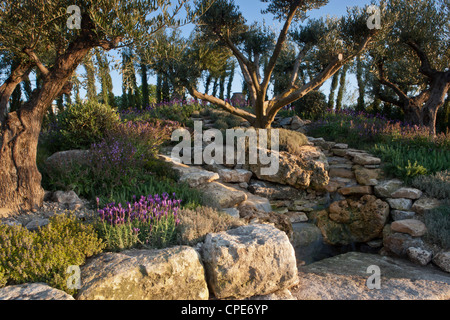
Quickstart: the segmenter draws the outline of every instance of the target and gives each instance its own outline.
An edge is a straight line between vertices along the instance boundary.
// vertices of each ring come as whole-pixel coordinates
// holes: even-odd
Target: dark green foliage
[[[322,92],[318,91],[312,91],[302,98],[294,103],[292,104],[295,108],[296,113],[302,118],[306,115],[310,115],[317,116],[321,115],[325,113],[327,109],[327,105],[326,96]]]
[[[403,179],[408,182],[411,182],[411,179],[417,176],[436,173],[437,172],[442,171],[450,167],[450,151],[436,149],[432,150],[425,147],[412,146],[402,143],[383,144],[378,144],[371,150],[375,155],[380,156],[383,161],[386,162],[386,170],[391,173]]]
[[[52,129],[44,136],[44,140],[47,140],[49,151],[54,152],[77,149],[88,149],[92,143],[101,141],[105,136],[106,131],[111,129],[119,123],[120,119],[116,109],[104,104],[101,104],[95,101],[90,101],[82,104],[75,104],[67,106],[64,111],[58,114],[56,123]]]
[[[425,176],[420,176],[413,179],[412,184],[415,188],[425,191],[429,196],[443,200],[450,199],[450,171],[446,171],[438,172],[434,174]]]
[[[73,295],[75,291],[67,289],[67,268],[72,265],[79,266],[84,264],[86,258],[99,254],[105,248],[92,226],[83,224],[73,216],[59,215],[50,219],[50,224],[36,232],[32,232],[23,227],[15,226],[0,225],[0,286],[26,283],[31,282],[45,282],[51,286],[65,291]]]

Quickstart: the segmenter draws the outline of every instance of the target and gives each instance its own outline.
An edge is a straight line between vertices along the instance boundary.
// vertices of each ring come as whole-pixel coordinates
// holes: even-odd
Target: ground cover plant
[[[49,224],[35,232],[29,230],[22,226],[9,226],[5,224],[0,224],[0,287],[31,282],[43,282],[72,294],[75,292],[67,287],[67,280],[70,275],[66,273],[68,267],[73,265],[80,266],[85,263],[86,258],[99,254],[106,247],[91,225],[83,224],[73,215],[59,215],[51,218]]]
[[[392,121],[381,115],[375,115],[347,109],[340,111],[329,111],[322,117],[313,122],[309,128],[309,135],[320,137],[333,141],[347,143],[352,147],[366,150],[381,158],[386,164],[386,171],[409,182],[416,176],[433,174],[450,168],[450,134],[440,133],[435,137],[431,136],[428,128],[414,126],[398,121]]]

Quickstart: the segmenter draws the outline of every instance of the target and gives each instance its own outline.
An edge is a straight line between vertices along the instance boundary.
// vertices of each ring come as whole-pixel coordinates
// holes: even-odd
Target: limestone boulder
[[[200,256],[194,248],[186,247],[175,247],[170,249],[158,250],[132,250],[119,253],[105,253],[88,261],[86,265],[81,268],[82,288],[78,291],[77,300],[206,300],[210,297]]]
[[[261,164],[248,164],[247,168],[255,174],[258,179],[284,185],[288,185],[300,189],[304,189],[313,188],[317,189],[325,187],[329,183],[328,164],[324,155],[316,152],[318,154],[317,158],[314,154],[304,153],[303,152],[301,157],[284,152],[279,152],[279,166],[277,174],[264,175],[261,169],[269,167]],[[304,146],[305,150],[312,147]]]
[[[395,232],[404,233],[408,234],[411,236],[416,237],[420,237],[425,235],[427,231],[427,229],[424,223],[418,220],[410,219],[406,220],[404,220],[396,221],[391,224],[391,230]]]
[[[253,174],[250,171],[242,169],[220,169],[218,172],[219,175],[221,180],[226,183],[246,183],[250,182],[250,180]]]
[[[58,203],[63,209],[73,210],[77,210],[82,208],[84,207],[84,203],[83,202],[74,191],[70,191],[66,192],[62,191],[57,191],[53,193],[53,197],[54,201]]]
[[[412,247],[420,248],[424,248],[424,243],[422,239],[417,237],[414,237],[408,234],[404,233],[393,232],[389,224],[383,231],[383,244],[384,248],[387,252],[395,255],[401,257],[407,257],[407,250]]]
[[[394,198],[404,198],[414,200],[416,200],[422,197],[423,193],[422,191],[414,188],[400,188],[391,195],[393,199]]]
[[[91,154],[89,150],[70,150],[66,151],[58,152],[46,159],[45,164],[50,168],[62,168],[67,166],[78,165],[82,165],[89,164],[91,158]]]
[[[362,185],[367,186],[375,186],[379,184],[379,180],[383,175],[383,171],[380,169],[368,169],[360,166],[356,166],[355,171],[354,171],[357,182]]]
[[[367,195],[358,200],[354,200],[348,199],[332,203],[328,211],[324,210],[316,214],[317,225],[321,230],[326,242],[333,245],[346,245],[357,242],[367,242],[380,237],[389,215],[389,205],[385,202],[371,195]]]
[[[306,191],[300,190],[290,186],[272,183],[265,181],[256,180],[252,180],[249,185],[248,190],[252,193],[259,196],[266,198],[270,200],[290,200],[300,198],[305,195]]]
[[[392,209],[394,210],[409,211],[411,208],[413,204],[413,201],[409,199],[400,198],[396,199],[387,198],[386,200],[389,204]]]
[[[220,209],[223,208],[232,208],[237,206],[246,201],[248,198],[246,193],[235,188],[218,182],[213,182],[208,184],[199,186],[201,187],[196,188],[202,192],[203,201],[212,207]]]
[[[432,260],[434,264],[436,264],[439,268],[448,273],[450,273],[450,251],[445,251],[447,252],[441,252],[436,255]]]
[[[381,183],[374,188],[375,195],[381,198],[391,198],[393,193],[402,187],[403,183],[403,181],[396,179],[391,180],[385,181]]]
[[[299,300],[367,300],[371,301],[378,300],[450,300],[450,277],[445,273],[431,266],[423,267],[406,260],[393,257],[354,252],[327,259],[308,265],[299,267],[299,275],[301,282],[290,290],[294,297]],[[368,268],[374,265],[381,269],[381,289],[370,290],[367,285],[369,278],[374,274],[368,272]]]
[[[443,203],[437,199],[424,197],[420,199],[416,201],[415,201],[411,209],[413,211],[416,213],[421,215],[426,213],[434,209],[439,207]]]
[[[26,284],[16,285],[12,286],[8,286],[4,288],[0,288],[0,300],[55,300],[59,301],[64,300],[75,300],[72,296],[63,291],[53,288],[44,283],[28,283]]]
[[[294,250],[286,234],[273,226],[267,225],[254,224],[215,234],[208,235],[202,248],[202,255],[206,270],[208,282],[213,294],[219,299],[234,298],[243,298],[267,295],[277,291],[289,288],[298,283],[297,266]]]
[[[417,248],[411,247],[407,249],[407,253],[409,260],[417,264],[424,266],[428,265],[432,260],[432,257],[433,253],[427,250],[421,248]]]

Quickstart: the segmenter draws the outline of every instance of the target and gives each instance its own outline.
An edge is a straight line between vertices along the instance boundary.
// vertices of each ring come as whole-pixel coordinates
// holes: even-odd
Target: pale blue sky
[[[268,14],[263,14],[260,12],[267,7],[267,3],[263,3],[259,0],[235,0],[235,2],[239,7],[245,18],[247,19],[248,23],[265,20],[267,24],[277,29],[281,29],[281,25],[278,21],[274,20],[272,16]],[[371,0],[330,0],[328,4],[322,8],[310,11],[307,15],[311,18],[315,18],[324,17],[328,15],[341,17],[346,14],[348,6],[349,7],[357,6],[362,7],[371,3]],[[113,80],[114,92],[117,96],[122,94],[122,88],[121,75],[117,70],[112,72]],[[356,90],[354,77],[350,76],[349,75],[348,80],[349,83],[346,98],[348,103],[352,102],[352,93]],[[242,90],[242,77],[239,70],[233,83],[233,92],[239,92]],[[321,89],[327,96],[329,92],[329,80]],[[192,30],[192,26],[188,26],[184,28],[186,35]],[[149,82],[155,84],[155,79],[151,78]]]

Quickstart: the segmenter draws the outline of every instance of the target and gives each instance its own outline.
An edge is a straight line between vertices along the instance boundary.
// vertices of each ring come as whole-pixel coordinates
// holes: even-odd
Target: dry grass
[[[184,245],[194,246],[198,243],[203,242],[209,233],[216,233],[236,228],[246,224],[243,220],[235,218],[208,207],[201,207],[195,210],[186,209],[181,211],[179,216],[180,222],[179,227],[179,244]]]

